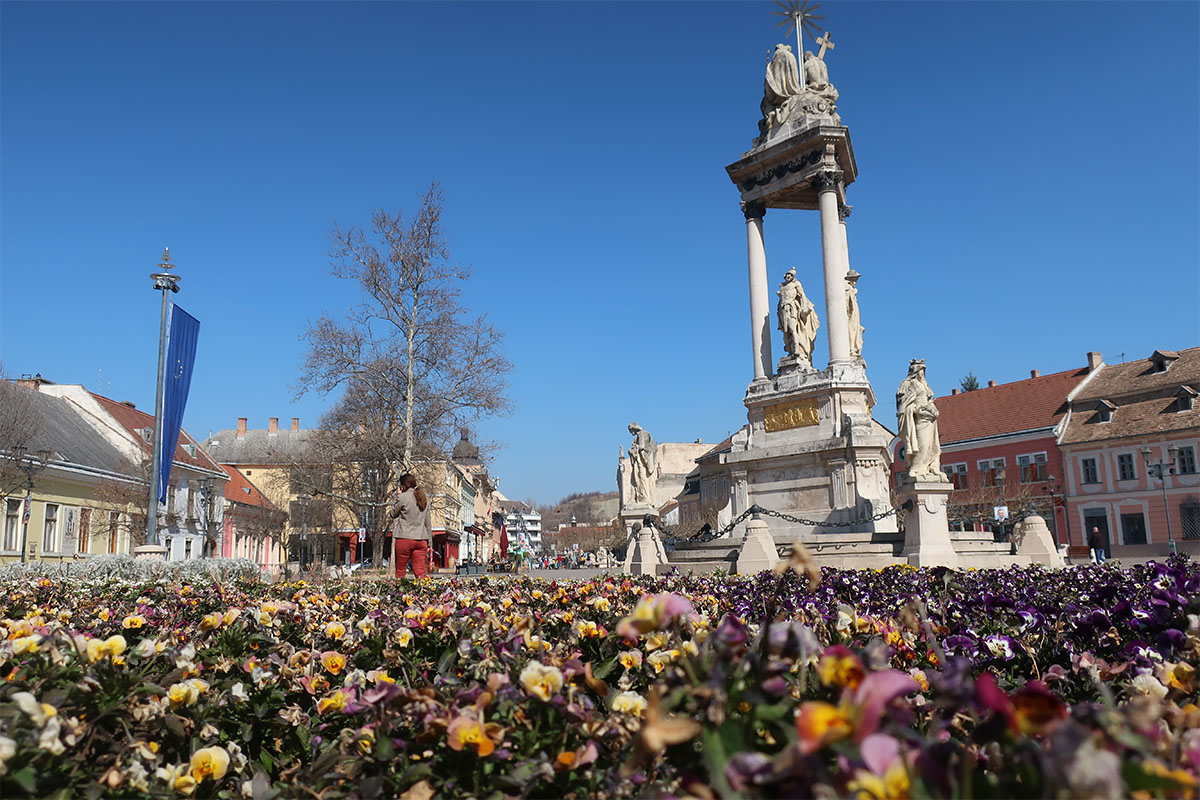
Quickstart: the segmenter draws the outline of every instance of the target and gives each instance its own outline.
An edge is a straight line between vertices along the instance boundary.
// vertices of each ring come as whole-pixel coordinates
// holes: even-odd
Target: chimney
[[[1098,352],[1087,352],[1087,366],[1088,372],[1093,372],[1101,366],[1103,360],[1102,358],[1102,354]]]
[[[1031,378],[1036,378],[1040,377],[1040,371],[1036,369],[1031,369],[1030,374]]]
[[[273,417],[268,419],[268,434],[276,434],[278,431],[278,418]]]
[[[952,391],[952,396],[959,394],[959,389],[957,388],[953,388]]]
[[[237,433],[236,435],[237,439],[242,439],[245,437],[247,428],[247,418],[238,418],[237,425]]]
[[[987,384],[988,388],[993,388],[997,385],[996,384],[995,380],[989,380]]]
[[[291,431],[298,432],[299,428],[299,417],[291,417]]]

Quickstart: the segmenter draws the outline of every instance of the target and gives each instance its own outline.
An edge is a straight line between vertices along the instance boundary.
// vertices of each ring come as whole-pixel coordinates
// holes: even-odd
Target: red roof
[[[112,400],[94,393],[89,393],[120,425],[126,429],[141,446],[143,451],[148,454],[152,453],[152,443],[141,435],[141,429],[154,428],[154,417],[136,409],[128,404]],[[179,440],[173,459],[174,462],[205,470],[220,472],[222,468],[186,431],[181,429]],[[194,445],[196,449],[196,456],[190,456],[183,445]]]
[[[1066,396],[1089,374],[1087,368],[1080,368],[937,398],[935,402],[940,414],[938,422],[940,439],[943,444],[1032,430],[1053,428],[1067,412]]]
[[[232,466],[224,465],[223,468],[231,478],[225,488],[225,497],[229,500],[241,504],[254,506],[270,510],[278,510],[276,506],[261,493],[258,488],[251,483],[241,471]]]

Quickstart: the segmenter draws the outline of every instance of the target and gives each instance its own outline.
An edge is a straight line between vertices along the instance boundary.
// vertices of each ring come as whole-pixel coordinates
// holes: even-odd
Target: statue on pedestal
[[[777,308],[778,326],[783,335],[784,347],[789,356],[794,357],[807,366],[812,369],[812,354],[817,332],[820,326],[815,307],[805,294],[802,285],[795,277],[796,271],[792,267],[785,273],[785,277],[777,292],[778,298]]]
[[[764,97],[760,106],[764,119],[760,126],[764,131],[779,125],[787,120],[789,113],[789,99],[801,92],[797,63],[789,45],[778,44],[768,65],[764,85]]]
[[[857,360],[862,360],[862,350],[864,329],[861,323],[860,311],[857,296],[857,282],[861,275],[852,269],[846,276],[847,286],[846,291],[850,355]]]
[[[940,459],[941,453],[937,421],[939,413],[933,401],[934,394],[925,377],[925,363],[923,359],[912,359],[908,374],[897,391],[896,400],[899,435],[905,448],[905,457],[910,477],[921,480],[945,482],[946,478],[941,470]]]
[[[657,448],[652,436],[635,422],[631,422],[627,428],[634,437],[629,449],[631,476],[632,502],[654,504],[657,469]]]

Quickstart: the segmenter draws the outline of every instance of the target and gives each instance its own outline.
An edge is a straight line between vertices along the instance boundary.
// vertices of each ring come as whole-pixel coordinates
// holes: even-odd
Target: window
[[[1147,535],[1144,516],[1141,512],[1132,514],[1121,514],[1122,539],[1124,544],[1129,545],[1146,544],[1147,540]]]
[[[1200,504],[1193,502],[1181,504],[1180,509],[1181,521],[1184,539],[1200,539]]]
[[[1176,468],[1177,474],[1195,474],[1197,471],[1197,465],[1194,446],[1187,446],[1178,448]]]
[[[1082,483],[1087,484],[1096,484],[1100,483],[1098,475],[1097,462],[1095,458],[1083,458],[1081,461]]]
[[[1097,414],[1096,421],[1102,423],[1107,423],[1111,421],[1112,413],[1116,406],[1107,400],[1101,400],[1097,408]]]
[[[18,543],[21,520],[21,500],[9,499],[6,503],[6,512],[4,525],[3,546],[4,551],[14,551],[18,549]]]
[[[998,459],[982,460],[978,462],[979,469],[981,473],[982,483],[982,487],[992,487],[1004,485],[1005,461],[1002,457]]]
[[[1038,482],[1047,480],[1047,456],[1045,452],[1018,456],[1017,460],[1020,473],[1020,482],[1025,483]]]
[[[175,516],[177,504],[176,500],[177,488],[168,484],[166,496],[167,502],[166,514],[169,516]]]
[[[1125,453],[1117,455],[1118,476],[1118,480],[1123,481],[1133,480],[1137,478],[1132,454]]]
[[[959,463],[957,464],[943,465],[943,470],[955,489],[963,489],[967,488],[967,463]]]
[[[190,537],[185,540],[185,559],[190,559],[192,556],[193,545],[193,541]]]
[[[59,505],[47,503],[45,506],[44,525],[42,545],[43,552],[58,552],[58,519]]]

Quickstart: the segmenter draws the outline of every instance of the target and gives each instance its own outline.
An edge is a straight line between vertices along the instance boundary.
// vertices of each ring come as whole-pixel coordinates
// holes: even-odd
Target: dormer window
[[[1181,386],[1176,393],[1176,403],[1175,408],[1176,412],[1181,412],[1192,411],[1194,408],[1195,399],[1198,393],[1196,390],[1189,386]]]
[[[139,433],[146,442],[151,442],[153,438],[153,429],[149,427],[144,427],[138,430]]]
[[[1111,421],[1112,413],[1116,407],[1114,404],[1106,400],[1100,400],[1097,406],[1097,415],[1096,422],[1107,423]]]
[[[196,457],[197,453],[197,449],[195,444],[192,444],[184,444],[183,447],[184,451],[191,457]]]
[[[1167,371],[1173,363],[1179,359],[1179,353],[1172,351],[1161,351],[1157,350],[1150,356],[1151,368],[1152,373],[1163,373]]]

